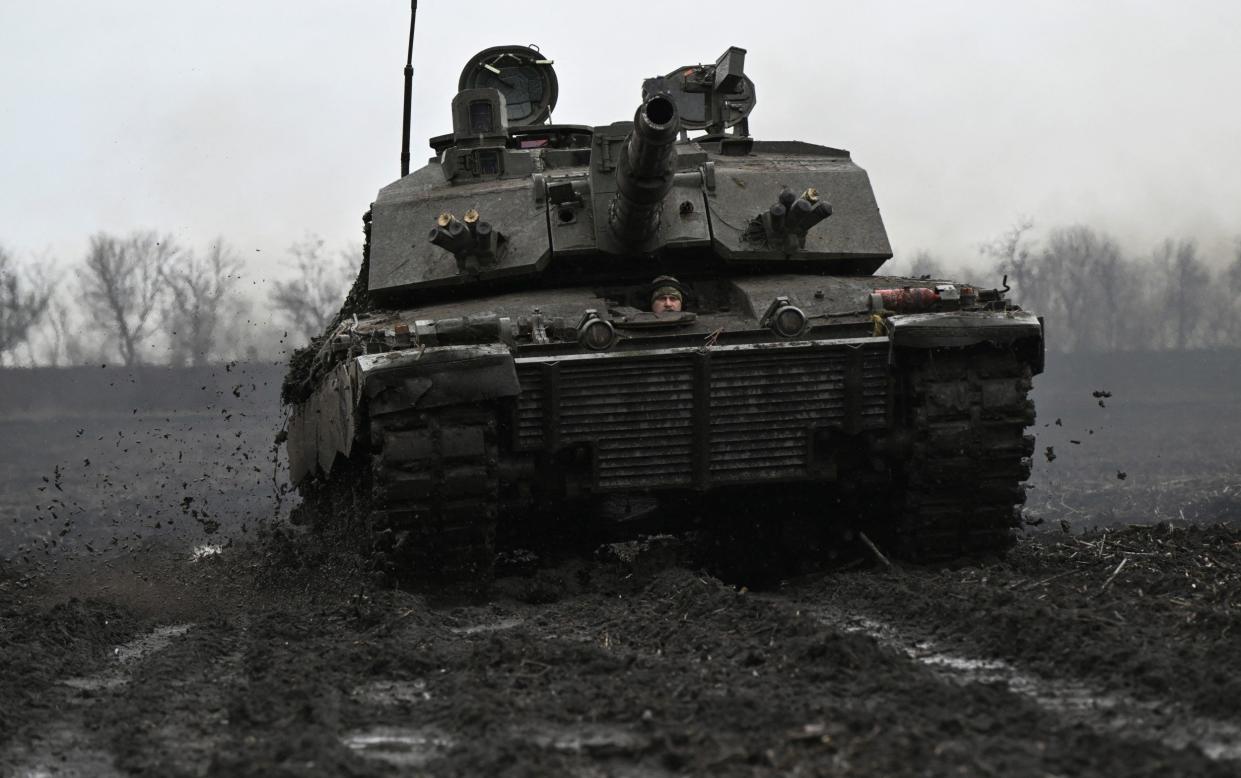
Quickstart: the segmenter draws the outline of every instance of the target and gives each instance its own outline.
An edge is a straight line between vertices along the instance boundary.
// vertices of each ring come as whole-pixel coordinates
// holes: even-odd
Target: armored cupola
[[[466,64],[459,79],[458,91],[452,102],[453,131],[450,136],[432,139],[432,145],[441,155],[440,161],[445,178],[455,183],[530,174],[532,166],[527,154],[513,150],[513,131],[542,126],[549,118],[557,96],[557,83],[551,60],[532,47],[508,45],[489,48],[479,53]]]
[[[458,86],[459,92],[491,88],[503,96],[502,105],[507,126],[518,127],[541,124],[548,121],[557,99],[558,85],[552,60],[542,55],[535,47],[508,45],[485,49],[467,63],[460,76]],[[454,132],[457,127],[454,100]]]

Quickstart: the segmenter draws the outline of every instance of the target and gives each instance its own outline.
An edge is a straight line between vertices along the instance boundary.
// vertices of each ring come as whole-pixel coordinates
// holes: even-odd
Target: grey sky
[[[1241,110],[1235,98],[1241,74],[1241,2],[897,2],[671,3],[528,2],[524,16],[505,16],[521,2],[421,0],[415,49],[414,159],[426,158],[426,138],[449,129],[449,105],[461,66],[474,51],[501,43],[537,43],[555,62],[561,85],[556,121],[601,124],[632,116],[642,78],[715,57],[732,43],[748,49],[747,71],[757,84],[758,103],[750,127],[758,138],[809,140],[846,148],[871,175],[897,255],[930,248],[955,265],[1024,213],[1044,227],[1081,221],[1109,230],[1131,251],[1143,252],[1162,237],[1198,237],[1208,255],[1223,259],[1241,228]],[[63,262],[78,261],[92,232],[156,227],[198,247],[220,234],[246,253],[254,273],[271,273],[287,245],[310,231],[337,245],[360,240],[360,216],[378,189],[398,173],[401,80],[409,2],[260,2],[0,0],[0,242],[26,257],[48,249]]]

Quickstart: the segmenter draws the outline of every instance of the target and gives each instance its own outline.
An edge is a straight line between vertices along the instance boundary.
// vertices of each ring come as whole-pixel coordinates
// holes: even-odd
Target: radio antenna
[[[413,71],[412,62],[412,55],[417,4],[417,0],[411,0],[411,11],[410,28],[407,55],[407,60],[404,70],[404,94],[401,163],[401,177],[409,174],[410,148],[411,100]]]

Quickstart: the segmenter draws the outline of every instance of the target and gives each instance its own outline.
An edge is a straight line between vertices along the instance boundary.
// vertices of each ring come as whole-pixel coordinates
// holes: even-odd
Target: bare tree
[[[1049,234],[1044,249],[1039,255],[1036,273],[1037,302],[1031,306],[1055,321],[1063,322],[1056,330],[1062,334],[1058,344],[1063,351],[1102,350],[1109,341],[1114,344],[1124,337],[1117,332],[1124,302],[1123,289],[1105,287],[1098,279],[1105,278],[1112,283],[1120,283],[1125,272],[1126,262],[1117,244],[1112,238],[1083,225],[1055,229]]]
[[[323,238],[310,234],[306,239],[291,246],[289,251],[296,274],[292,280],[275,282],[269,298],[277,317],[291,332],[309,338],[321,332],[340,308],[350,284],[357,272],[357,252],[343,251],[332,257],[325,252]]]
[[[1234,239],[1234,257],[1226,271],[1226,277],[1229,291],[1235,296],[1241,296],[1241,236]]]
[[[81,331],[74,321],[74,314],[76,307],[69,305],[63,298],[63,292],[59,292],[52,299],[46,318],[46,325],[43,329],[43,361],[54,368],[65,364],[72,365],[85,364],[88,360],[88,349],[82,337]]]
[[[1159,302],[1167,326],[1166,345],[1178,349],[1183,349],[1195,344],[1195,339],[1205,323],[1206,307],[1203,302],[1210,287],[1210,273],[1198,252],[1196,241],[1188,238],[1175,242],[1169,238],[1154,251],[1154,267],[1161,277]]]
[[[205,364],[216,345],[230,295],[240,278],[241,263],[234,251],[219,238],[203,257],[189,251],[177,262],[163,268],[162,273],[168,293],[162,313],[162,320],[169,337],[170,363],[178,367],[188,365],[199,366]]]
[[[1222,330],[1221,337],[1226,344],[1235,344],[1241,341],[1241,235],[1234,240],[1233,259],[1223,271],[1223,282],[1221,290],[1226,298],[1224,308],[1226,319]]]
[[[1092,273],[1094,280],[1085,307],[1094,322],[1082,322],[1090,331],[1084,340],[1087,347],[1097,351],[1122,351],[1149,347],[1150,335],[1150,318],[1137,315],[1135,302],[1144,299],[1141,266],[1137,262],[1122,255],[1118,245],[1108,237],[1103,236],[1093,257]]]
[[[1017,298],[1037,309],[1042,291],[1038,284],[1038,278],[1036,257],[1032,252],[1032,243],[1029,239],[1029,233],[1034,229],[1034,222],[1027,217],[1020,217],[1009,229],[993,240],[979,246],[979,253],[984,257],[994,262],[1000,273],[1008,276]]]
[[[273,338],[270,318],[260,325],[254,314],[256,306],[266,310],[266,301],[254,300],[239,294],[230,299],[227,306],[227,314],[220,323],[217,341],[227,344],[227,350],[221,349],[219,355],[225,358],[256,362],[262,360],[280,360],[282,355],[280,338]]]
[[[1126,257],[1112,238],[1082,224],[1052,230],[1036,253],[1027,235],[1033,223],[1023,219],[997,239],[980,247],[981,254],[994,260],[1009,276],[1022,304],[1056,323],[1047,347],[1065,351],[1119,351],[1144,348],[1177,349],[1226,345],[1241,339],[1241,240],[1237,239],[1233,262],[1219,273],[1218,283],[1212,283],[1212,274],[1193,240],[1166,240],[1145,258]]]
[[[11,254],[0,245],[0,366],[5,363],[6,355],[10,355],[20,345],[27,342],[34,329],[47,312],[53,289],[52,285],[44,275],[34,272],[19,274]]]
[[[101,232],[92,237],[82,280],[83,301],[89,313],[112,333],[124,365],[131,366],[142,362],[140,348],[154,332],[158,319],[156,315],[166,295],[166,288],[163,282],[170,264],[180,257],[181,252],[170,236],[161,236],[153,231],[138,231],[124,240]]]

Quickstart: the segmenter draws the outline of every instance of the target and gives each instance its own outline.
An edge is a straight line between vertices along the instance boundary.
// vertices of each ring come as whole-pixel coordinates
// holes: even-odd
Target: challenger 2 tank
[[[745,50],[733,46],[713,63],[688,65],[644,81],[633,118],[600,125],[550,123],[558,88],[552,60],[532,47],[501,45],[468,60],[451,106],[452,132],[432,139],[433,161],[382,188],[364,219],[367,240],[359,278],[335,325],[297,358],[284,392],[291,409],[287,440],[291,476],[305,498],[301,513],[344,522],[385,574],[484,581],[491,575],[497,535],[518,538],[552,524],[623,522],[641,511],[601,510],[599,505],[653,505],[636,525],[651,530],[718,522],[741,510],[744,521],[799,535],[837,528],[863,532],[886,549],[923,560],[1001,551],[1012,542],[1033,451],[1031,377],[1043,368],[1041,320],[1007,301],[1005,292],[957,282],[873,275],[893,255],[867,174],[847,151],[800,140],[759,140],[747,131],[757,87],[744,72]]]

